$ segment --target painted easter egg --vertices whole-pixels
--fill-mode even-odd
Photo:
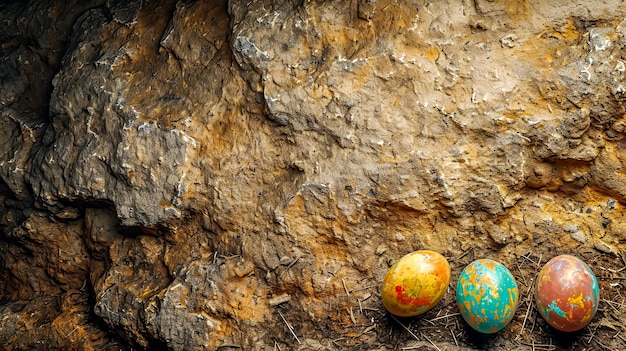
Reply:
[[[422,314],[433,308],[443,297],[448,287],[451,272],[448,261],[439,253],[428,250],[420,250],[408,254],[401,258],[390,267],[383,280],[381,293],[383,304],[390,313],[403,317],[410,317]]]
[[[547,262],[539,273],[535,287],[535,299],[537,308],[545,320],[554,328],[566,332],[578,331],[588,325],[595,315],[598,307],[599,295],[599,287],[597,279],[589,266],[577,257],[566,255],[560,255]]]
[[[461,273],[457,285],[456,298],[461,315],[472,328],[480,332],[490,334],[502,330],[513,318],[519,302],[519,291],[515,279],[507,267],[498,262],[488,259],[479,259],[469,264]]]

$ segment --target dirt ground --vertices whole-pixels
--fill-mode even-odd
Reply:
[[[276,325],[277,333],[271,337],[275,350],[299,349],[303,350],[327,348],[310,341],[328,339],[337,349],[348,350],[571,350],[626,350],[626,298],[623,287],[626,277],[626,258],[623,253],[612,255],[582,246],[568,253],[579,257],[589,264],[598,279],[600,287],[600,299],[597,314],[590,324],[579,331],[571,333],[561,332],[549,326],[539,314],[535,306],[533,291],[535,279],[544,264],[553,256],[554,249],[547,245],[522,254],[516,254],[516,265],[508,267],[516,279],[520,292],[520,302],[514,318],[508,326],[500,332],[489,335],[477,332],[467,325],[459,313],[455,298],[455,288],[458,277],[463,268],[474,260],[484,257],[484,249],[472,248],[455,257],[449,257],[452,273],[449,289],[440,303],[429,312],[415,318],[402,318],[391,315],[385,310],[380,299],[379,286],[370,280],[361,284],[363,288],[350,290],[346,288],[346,311],[350,318],[343,326],[331,325],[325,330],[305,330],[307,315],[301,320],[295,320],[287,305],[277,308]],[[303,334],[316,336],[308,340],[298,336]],[[343,335],[337,339],[337,332]]]

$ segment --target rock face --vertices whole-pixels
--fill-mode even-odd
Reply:
[[[299,349],[396,349],[398,345],[448,348],[497,347],[515,348],[557,340],[562,348],[597,347],[626,348],[624,339],[595,337],[625,332],[622,295],[626,242],[626,151],[624,140],[626,129],[626,5],[619,1],[524,1],[313,1],[41,1],[0,3],[0,315],[0,344],[6,349]],[[455,277],[474,258],[490,257],[509,265],[523,293],[530,291],[536,274],[547,259],[561,252],[585,258],[600,278],[604,304],[583,340],[554,337],[533,310],[531,295],[522,295],[520,310],[510,327],[490,340],[478,339],[463,326],[450,292],[437,308],[418,321],[399,321],[386,316],[379,297],[379,283],[390,264],[407,252],[424,248],[437,250],[450,259]],[[411,332],[411,322],[426,327],[444,323],[435,334]]]

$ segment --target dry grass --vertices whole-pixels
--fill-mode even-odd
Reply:
[[[552,329],[537,312],[535,305],[533,291],[537,274],[546,262],[547,254],[530,252],[516,257],[516,264],[509,266],[518,283],[520,291],[520,302],[514,320],[503,330],[493,335],[486,335],[473,331],[463,320],[456,305],[455,294],[456,280],[463,267],[479,256],[472,248],[451,259],[453,275],[448,291],[442,300],[433,310],[414,318],[400,318],[387,313],[381,302],[378,285],[372,279],[354,285],[360,287],[351,291],[346,281],[342,279],[343,297],[346,304],[344,323],[334,330],[342,330],[340,337],[330,330],[320,332],[330,336],[332,347],[338,349],[373,350],[446,350],[470,349],[527,350],[607,350],[626,349],[626,297],[622,293],[626,268],[626,261],[621,253],[617,256],[587,252],[577,254],[590,265],[598,277],[601,290],[601,297],[597,315],[588,326],[575,333],[565,333]],[[278,311],[283,324],[297,343],[301,342],[294,329],[282,313]],[[295,345],[287,340],[280,340],[286,345]],[[281,347],[277,343],[275,350]],[[308,333],[302,329],[302,334]]]

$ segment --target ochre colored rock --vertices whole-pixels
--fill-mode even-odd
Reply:
[[[464,265],[478,258],[492,258],[508,266],[519,284],[520,309],[508,328],[480,347],[496,349],[561,342],[557,347],[577,347],[555,339],[539,323],[530,334],[530,318],[536,315],[526,295],[541,264],[559,253],[580,256],[598,273],[603,300],[619,296],[625,246],[626,158],[624,151],[626,84],[626,5],[618,1],[370,1],[205,1],[36,1],[0,3],[0,344],[7,349],[38,349],[43,342],[49,349],[279,349],[390,349],[438,345],[441,349],[478,345],[464,330],[451,293],[417,321],[396,321],[386,316],[380,297],[380,283],[390,264],[411,251],[429,249],[442,253],[451,263],[453,283]],[[624,350],[623,304],[620,300],[597,314],[589,347]]]

